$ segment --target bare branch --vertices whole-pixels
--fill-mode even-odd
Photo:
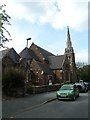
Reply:
[[[3,8],[7,5],[1,5],[0,8],[0,47],[4,47],[4,45],[3,44],[10,41],[12,39],[10,39],[6,37],[5,36],[4,32],[6,32],[9,36],[10,38],[11,36],[9,32],[4,26],[5,24],[10,25],[11,25],[9,21],[11,18],[6,12]]]

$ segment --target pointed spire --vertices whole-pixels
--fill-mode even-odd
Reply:
[[[67,25],[67,48],[73,47],[72,46],[71,40],[70,36],[69,27]]]

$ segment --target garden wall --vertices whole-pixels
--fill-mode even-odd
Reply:
[[[48,86],[50,85],[37,86],[33,86],[33,91],[32,89],[33,94],[36,94],[46,92],[56,91],[60,89],[59,88],[62,86],[59,84],[55,84],[53,85],[52,85]]]

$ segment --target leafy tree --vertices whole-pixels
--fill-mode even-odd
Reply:
[[[6,13],[6,10],[2,9],[7,5],[1,5],[0,8],[0,48],[3,47],[4,47],[4,43],[6,42],[10,42],[8,41],[12,39],[10,39],[5,36],[5,31],[7,33],[9,37],[11,37],[10,32],[9,34],[8,30],[5,30],[7,29],[3,26],[6,25],[11,25],[10,22],[11,17]]]
[[[86,81],[90,82],[90,73],[89,75],[90,71],[90,65],[84,65],[83,67],[79,68],[77,68],[77,70],[78,78],[83,80]]]

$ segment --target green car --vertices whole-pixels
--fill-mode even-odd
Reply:
[[[79,90],[75,84],[65,84],[63,85],[62,85],[60,89],[58,89],[60,90],[56,92],[57,99],[71,99],[75,101],[76,97],[79,97]]]

